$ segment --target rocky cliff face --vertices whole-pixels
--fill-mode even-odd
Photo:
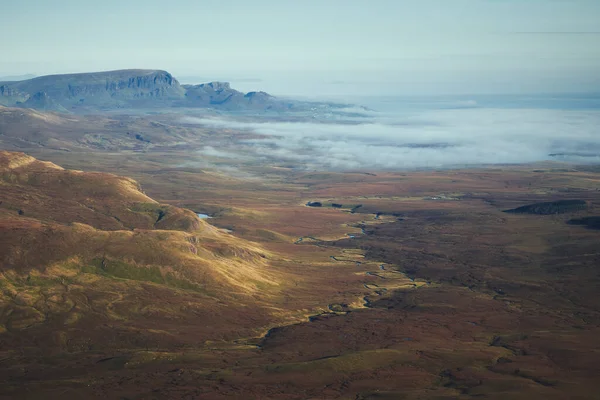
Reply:
[[[230,84],[226,82],[211,82],[209,83],[194,85],[187,85],[183,87],[186,89],[186,99],[188,103],[198,106],[222,105],[228,102],[233,102],[243,98],[243,93],[235,90],[231,89]]]
[[[282,100],[276,98],[264,92],[255,92],[243,93],[231,88],[229,83],[225,82],[212,82],[198,85],[184,85],[186,92],[186,102],[188,106],[205,107],[216,107],[229,110],[237,110],[252,109],[257,110],[261,109],[266,110],[283,110],[291,108],[291,104]]]
[[[31,96],[28,94],[20,91],[12,87],[6,83],[0,85],[0,105],[13,105],[17,102],[24,102]]]
[[[29,107],[39,109],[48,109],[48,105],[52,105],[52,109],[72,110],[82,107],[118,108],[133,105],[128,103],[147,99],[160,100],[176,100],[184,97],[185,91],[174,77],[166,71],[156,70],[123,70],[97,73],[44,76],[24,81],[0,83],[0,95],[4,105]]]
[[[22,103],[23,107],[28,108],[45,111],[49,111],[66,112],[67,110],[62,106],[54,100],[45,92],[38,92],[33,95],[29,97],[26,101]]]
[[[137,73],[133,70],[131,74],[118,73],[113,76],[108,75],[105,81],[99,80],[94,82],[70,83],[68,85],[69,96],[75,97],[107,93],[112,97],[121,96],[125,98],[164,97],[168,97],[179,98],[183,92],[177,80],[170,74],[164,71],[153,71],[149,73]]]
[[[138,109],[180,107],[201,108],[213,108],[232,111],[241,111],[245,110],[260,111],[270,110],[279,111],[294,109],[309,109],[313,106],[308,103],[287,101],[271,96],[264,92],[256,92],[244,93],[231,88],[228,82],[213,82],[196,85],[181,85],[170,73],[160,70],[119,70],[106,72],[43,76],[27,80],[0,82],[0,106],[21,107],[53,111],[82,113],[120,109]]]

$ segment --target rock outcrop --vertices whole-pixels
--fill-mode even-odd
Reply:
[[[244,110],[269,110],[280,111],[294,109],[310,109],[321,104],[283,100],[259,91],[244,93],[231,88],[228,82],[213,82],[196,85],[182,85],[168,72],[161,70],[119,70],[105,72],[42,76],[27,80],[0,82],[0,106],[20,107],[63,112],[89,112],[119,109],[140,109],[178,107],[199,108],[212,108],[235,111]]]
[[[215,107],[230,110],[256,109],[277,110],[283,110],[293,108],[293,102],[287,102],[279,99],[264,92],[254,92],[244,93],[231,88],[229,82],[211,82],[209,83],[194,85],[186,85],[182,86],[186,89],[186,101],[183,105],[198,107]]]
[[[39,110],[46,111],[54,111],[63,112],[67,111],[67,110],[51,98],[47,93],[42,91],[43,92],[38,92],[31,96],[24,102],[22,103],[23,107]]]
[[[29,107],[27,108],[45,109],[50,104],[54,104],[53,108],[70,110],[82,107],[117,108],[148,99],[156,99],[175,100],[183,97],[184,90],[176,79],[166,71],[154,70],[122,70],[106,72],[44,76],[22,81],[0,83],[2,100],[2,105]],[[31,97],[36,98],[28,103]]]

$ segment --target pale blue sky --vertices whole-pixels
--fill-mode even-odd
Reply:
[[[0,0],[0,13],[3,17],[0,27],[0,75],[62,73],[127,68],[163,68],[180,77],[193,76],[209,79],[261,78],[263,82],[243,83],[249,88],[264,88],[284,94],[301,94],[306,82],[329,82],[331,91],[348,83],[382,85],[400,92],[592,91],[600,88],[600,0],[235,0],[102,0]]]

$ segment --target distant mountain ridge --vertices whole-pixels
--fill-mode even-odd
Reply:
[[[31,79],[36,77],[36,75],[32,74],[25,74],[21,75],[16,75],[0,76],[0,81],[19,81],[24,80]]]
[[[46,111],[73,112],[105,111],[119,109],[133,109],[177,107],[214,108],[231,111],[242,110],[271,110],[280,111],[294,109],[305,109],[315,103],[299,102],[280,99],[263,92],[254,92],[244,93],[231,88],[228,82],[213,82],[196,85],[181,85],[178,80],[166,71],[157,70],[130,69],[100,72],[42,76],[20,81],[8,81],[0,82],[0,105],[14,107],[23,107]]]

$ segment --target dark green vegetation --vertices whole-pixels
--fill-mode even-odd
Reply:
[[[590,216],[592,217],[587,217],[569,220],[568,223],[572,225],[582,225],[590,229],[600,229],[600,216]]]
[[[583,200],[559,200],[552,202],[545,202],[532,204],[504,211],[508,213],[527,214],[547,215],[556,214],[561,214],[583,210],[587,209],[587,203]]]

